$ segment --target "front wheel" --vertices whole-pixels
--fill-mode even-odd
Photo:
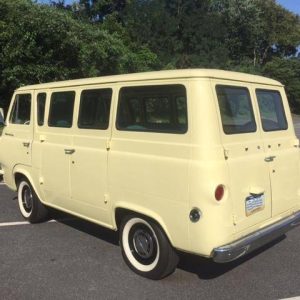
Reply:
[[[31,223],[36,223],[44,221],[48,219],[48,211],[46,207],[42,204],[37,196],[28,180],[24,178],[19,182],[18,187],[18,202],[20,211],[23,217]]]
[[[175,271],[178,261],[178,257],[176,253],[162,229],[156,223],[146,218],[132,215],[130,216],[126,216],[122,221],[120,229],[120,242],[123,257],[127,265],[136,273],[144,277],[156,280],[165,277]]]

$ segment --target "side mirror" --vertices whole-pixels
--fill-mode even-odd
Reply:
[[[0,109],[0,127],[3,127],[5,124],[4,111],[1,107]]]

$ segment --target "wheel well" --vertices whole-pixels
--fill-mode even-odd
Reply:
[[[15,181],[17,188],[20,182],[23,178],[27,178],[26,177],[24,174],[20,173],[15,173]]]
[[[118,231],[120,228],[120,226],[123,218],[127,215],[133,215],[139,216],[142,218],[150,220],[160,227],[165,234],[171,245],[172,245],[171,239],[170,238],[165,230],[157,220],[153,219],[153,218],[138,212],[131,210],[123,208],[116,208],[115,213],[115,218],[117,229]]]
[[[132,214],[137,212],[135,212],[127,209],[121,208],[117,208],[115,212],[115,220],[117,228],[118,230],[121,224],[122,219],[127,215]]]
[[[115,218],[117,229],[119,229],[123,218],[128,215],[134,215],[139,216],[145,219],[149,219],[153,222],[156,223],[163,231],[163,227],[154,219],[148,216],[135,211],[123,208],[116,208],[115,214]]]

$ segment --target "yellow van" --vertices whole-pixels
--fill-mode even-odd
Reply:
[[[0,161],[5,182],[13,190],[17,190],[20,210],[24,218],[33,223],[47,219],[47,207],[53,207],[119,232],[123,257],[130,268],[142,276],[153,279],[163,278],[174,271],[178,262],[177,250],[197,254],[221,263],[232,261],[252,251],[300,224],[300,161],[299,142],[296,138],[284,88],[279,82],[262,77],[225,71],[193,69],[142,73],[49,83],[22,87],[15,92],[8,113],[0,142]]]

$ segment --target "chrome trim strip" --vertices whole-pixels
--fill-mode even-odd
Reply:
[[[218,263],[226,263],[234,260],[244,255],[249,253],[262,246],[286,233],[288,231],[300,225],[300,211],[286,218],[266,227],[255,232],[249,235],[230,244],[218,247],[213,250],[212,255],[213,260]]]

